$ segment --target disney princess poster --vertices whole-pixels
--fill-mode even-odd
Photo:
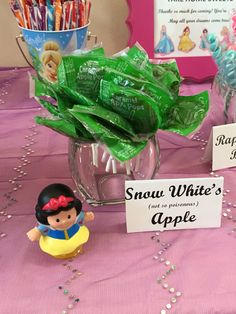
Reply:
[[[223,8],[222,4],[211,1],[203,2],[196,1],[192,2],[169,0],[171,1],[166,1],[154,0],[154,43],[153,50],[155,57],[159,58],[172,57],[187,57],[210,56],[207,46],[206,38],[207,34],[213,33],[219,36],[219,40],[228,47],[230,41],[229,32],[226,26],[230,24],[230,16],[229,11],[235,7],[236,7],[236,0],[233,0],[227,3],[227,8]]]
[[[214,77],[217,71],[216,65],[207,48],[206,35],[212,33],[216,34],[220,40],[228,39],[221,34],[223,26],[230,27],[230,13],[236,6],[236,0],[227,1],[227,5],[221,1],[196,1],[174,0],[163,1],[159,0],[138,0],[127,0],[129,5],[130,13],[128,16],[127,23],[130,28],[129,47],[138,42],[148,53],[149,57],[155,61],[159,62],[159,59],[176,59],[180,72],[181,76],[189,79],[200,81]],[[183,32],[186,28],[187,32]]]

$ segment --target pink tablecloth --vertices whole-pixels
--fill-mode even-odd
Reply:
[[[236,270],[235,266],[236,256],[236,237],[228,234],[235,224],[231,219],[223,218],[222,227],[218,229],[192,230],[164,232],[161,236],[161,242],[172,244],[161,256],[177,267],[165,280],[168,284],[168,289],[163,288],[157,281],[168,268],[165,262],[161,263],[152,258],[160,249],[158,243],[150,239],[152,233],[126,234],[124,206],[95,209],[96,219],[90,224],[91,238],[84,253],[72,263],[83,274],[67,286],[70,292],[75,294],[81,301],[67,313],[96,314],[158,314],[164,308],[167,313],[184,314],[236,314]],[[37,141],[32,146],[33,153],[25,158],[31,162],[24,166],[25,176],[16,180],[23,186],[13,194],[17,202],[5,210],[14,217],[0,224],[0,232],[8,234],[0,240],[0,314],[24,314],[61,313],[70,302],[58,287],[68,279],[69,271],[61,262],[43,254],[36,243],[32,244],[26,237],[26,232],[35,225],[34,207],[37,196],[42,187],[53,182],[63,182],[73,187],[67,163],[67,139],[43,127],[37,127],[33,138]],[[0,193],[3,205],[5,201],[4,194],[11,189],[12,183],[7,182],[17,174],[13,168],[22,162],[20,158],[24,151],[23,145],[27,143],[25,136],[31,134],[30,128],[33,124],[33,118],[39,110],[38,104],[28,98],[28,86],[27,69],[1,69],[0,74],[0,107],[1,111],[0,138],[1,155],[0,170]],[[159,177],[164,178],[199,176],[209,176],[210,164],[201,162],[202,151],[200,141],[196,141],[160,131],[159,136],[162,154],[161,167]],[[236,203],[235,190],[235,168],[219,172],[225,177],[225,188],[231,190],[225,198],[227,202]],[[216,109],[206,120],[201,131],[201,137],[207,140],[212,123],[220,122],[221,114]],[[183,85],[181,93],[190,94],[209,88],[211,84],[200,85]],[[165,308],[174,294],[169,292],[170,287],[182,293],[170,310]],[[84,208],[89,208],[85,203]]]

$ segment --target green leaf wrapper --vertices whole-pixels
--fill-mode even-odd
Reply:
[[[62,119],[55,120],[43,118],[38,116],[34,118],[37,124],[43,125],[50,128],[63,135],[71,137],[76,139],[77,137],[78,139],[78,135],[74,126],[75,125],[73,125],[69,123],[64,123],[66,122]]]
[[[60,117],[60,113],[57,107],[53,105],[49,102],[45,100],[41,99],[37,99],[40,104],[46,109],[47,109],[49,113],[50,113],[54,116],[56,117]]]
[[[106,145],[109,152],[117,159],[122,162],[128,161],[134,157],[144,149],[147,143],[147,141],[138,142],[134,142],[128,138],[127,138],[120,132],[114,129],[109,128],[102,124],[100,122],[97,118],[91,115],[84,114],[77,112],[73,112],[74,117],[76,117],[93,136],[97,141],[102,143]]]

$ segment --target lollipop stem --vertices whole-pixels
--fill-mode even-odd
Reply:
[[[116,174],[117,172],[116,164],[116,160],[114,159],[112,159],[112,168],[113,174]]]
[[[125,163],[126,171],[127,175],[130,175],[131,173],[130,162],[128,161],[126,162]]]
[[[93,165],[96,167],[98,167],[98,144],[92,144],[92,153]]]
[[[140,156],[139,154],[136,158],[135,171],[138,172],[140,168]]]
[[[107,172],[109,172],[111,167],[112,157],[113,156],[110,156],[107,162],[105,170]]]
[[[104,150],[101,161],[103,162],[101,163],[104,163],[107,157],[107,151]]]

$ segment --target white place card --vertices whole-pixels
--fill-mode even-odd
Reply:
[[[212,128],[212,134],[210,137],[207,149],[206,154],[212,153],[212,169],[213,171],[217,170],[236,166],[236,123],[231,124],[216,126]]]
[[[136,232],[164,230],[210,228],[220,227],[221,223],[222,197],[223,193],[223,177],[215,178],[194,178],[174,179],[125,181],[126,210],[127,233]]]

